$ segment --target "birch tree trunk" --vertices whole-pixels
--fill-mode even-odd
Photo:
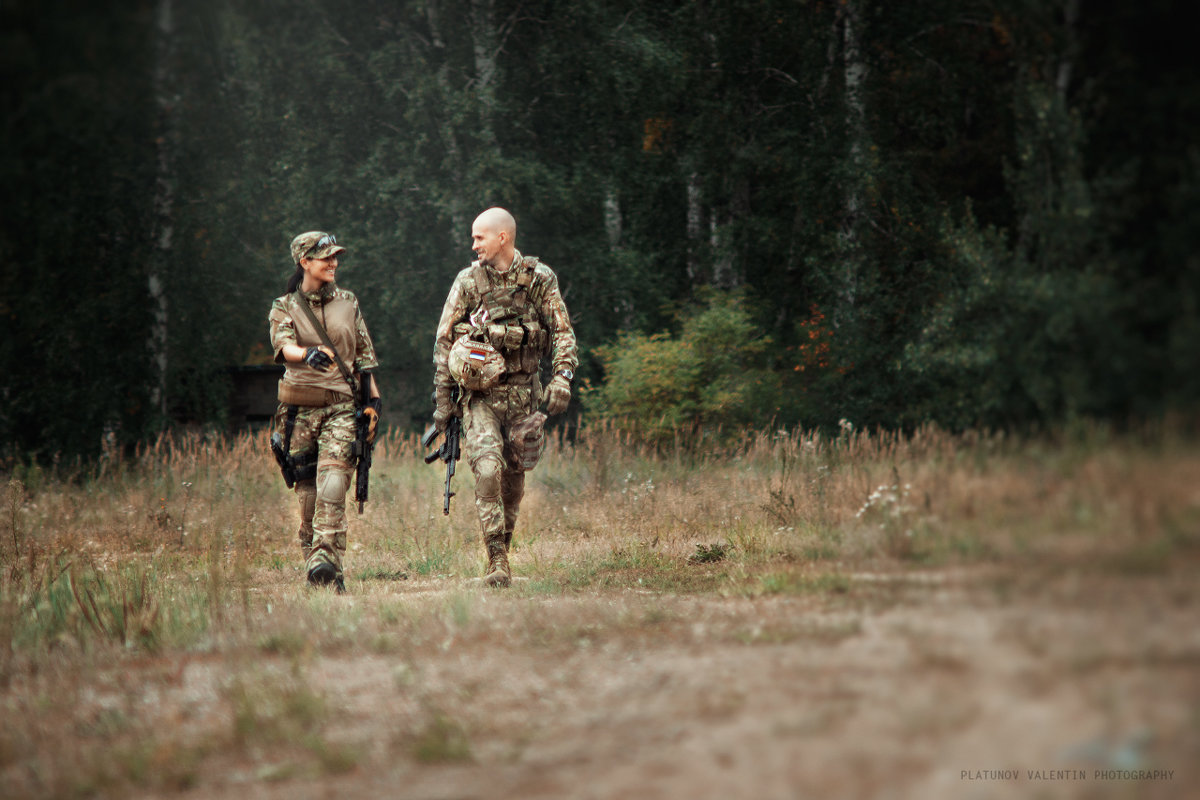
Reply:
[[[732,221],[732,217],[726,206],[719,210],[715,208],[709,219],[709,245],[712,255],[713,268],[712,273],[712,283],[714,287],[724,289],[735,288],[738,282],[734,270],[733,254],[728,241],[728,227]]]
[[[425,7],[426,17],[430,32],[432,45],[436,53],[437,70],[436,81],[442,101],[440,129],[442,140],[445,144],[451,166],[449,178],[452,188],[447,194],[448,212],[451,219],[451,228],[447,239],[456,249],[469,235],[469,224],[462,200],[462,171],[464,164],[461,149],[451,116],[445,111],[452,101],[453,91],[449,78],[449,66],[445,42],[440,31],[440,0],[427,0]]]
[[[854,316],[861,270],[861,251],[858,231],[863,202],[862,195],[866,173],[865,153],[867,149],[863,87],[868,72],[860,48],[859,9],[858,0],[846,0],[842,33],[845,94],[845,124],[848,137],[847,164],[848,179],[845,186],[844,217],[840,233],[842,260],[843,264],[840,308],[833,321],[834,325],[850,321]]]
[[[603,221],[610,252],[615,253],[620,249],[623,225],[622,211],[615,185],[611,184],[606,187],[603,205]]]
[[[496,108],[495,80],[496,70],[496,58],[499,48],[500,37],[494,18],[495,0],[470,0],[471,29],[475,74],[472,84],[480,125],[479,129],[483,146],[492,148],[496,146],[495,126]]]
[[[1065,0],[1064,7],[1064,21],[1066,44],[1057,68],[1055,85],[1060,102],[1067,108],[1067,95],[1072,77],[1073,63],[1076,54],[1077,44],[1077,30],[1081,0]]]
[[[702,265],[701,252],[704,242],[702,235],[703,226],[702,187],[699,173],[693,170],[688,173],[686,188],[686,220],[687,254],[686,269],[689,280],[694,287],[702,277]]]
[[[167,388],[169,309],[165,277],[169,269],[173,243],[175,202],[175,155],[177,132],[174,117],[175,100],[173,66],[175,47],[173,0],[158,0],[154,25],[155,53],[153,88],[157,115],[156,132],[156,173],[154,207],[153,250],[148,269],[147,286],[151,304],[152,321],[148,345],[154,370],[151,392],[151,405],[159,416],[159,425],[165,425],[167,418]]]

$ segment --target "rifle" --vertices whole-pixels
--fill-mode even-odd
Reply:
[[[370,406],[374,406],[378,415],[379,408],[372,400],[370,394],[373,378],[371,372],[363,372],[358,386],[359,396],[355,405],[355,438],[352,448],[352,454],[356,459],[356,482],[355,499],[358,505],[358,512],[362,514],[364,505],[368,498],[369,474],[372,463],[373,442],[369,441],[371,418],[364,410]]]
[[[427,454],[424,458],[426,465],[440,459],[447,464],[445,483],[443,514],[449,516],[450,500],[455,494],[451,489],[451,481],[455,473],[456,462],[461,457],[461,420],[456,416],[452,415],[447,422],[445,430],[445,437],[441,447]],[[422,447],[429,447],[438,434],[436,425],[429,425],[422,437]],[[457,401],[457,388],[452,393],[453,400]]]

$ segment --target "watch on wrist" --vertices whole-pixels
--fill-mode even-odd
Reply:
[[[562,376],[566,378],[569,382],[573,380],[574,374],[572,370],[568,369],[559,370],[557,374]]]

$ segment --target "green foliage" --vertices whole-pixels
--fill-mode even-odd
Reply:
[[[660,445],[682,435],[714,434],[723,428],[726,435],[735,435],[740,427],[751,425],[778,400],[778,381],[765,365],[772,341],[756,330],[744,298],[737,294],[712,293],[706,305],[683,313],[678,337],[663,333],[651,335],[624,333],[615,344],[597,349],[605,371],[604,384],[584,394],[589,412]]]
[[[22,187],[4,200],[0,245],[10,256],[0,267],[0,326],[0,370],[5,375],[0,392],[0,458],[31,456],[48,462],[57,455],[97,454],[104,436],[124,444],[138,439],[153,415],[149,402],[150,376],[146,345],[149,329],[144,266],[148,257],[153,218],[142,191],[153,181],[149,73],[128,67],[149,60],[146,18],[127,4],[93,4],[53,0],[36,7],[7,2],[0,10],[0,73],[4,110],[0,131],[0,177],[8,187]]]
[[[1081,135],[1078,119],[1065,108],[1050,86],[1031,82],[1020,99],[1017,160],[1008,173],[1021,219],[1014,239],[993,228],[982,228],[969,210],[960,224],[942,224],[949,261],[957,265],[957,278],[929,310],[922,332],[907,347],[903,369],[930,388],[909,413],[955,427],[974,425],[1007,425],[1103,415],[1118,407],[1133,366],[1128,321],[1135,309],[1113,274],[1113,262],[1096,227],[1097,193],[1108,192],[1114,197],[1125,187],[1086,180],[1083,174]]]
[[[380,354],[387,423],[414,430],[428,414],[433,329],[452,276],[468,263],[471,218],[492,203],[515,210],[519,247],[555,267],[575,321],[596,415],[656,419],[654,436],[713,424],[912,425],[1028,425],[1080,415],[1122,419],[1200,403],[1200,181],[1198,68],[1167,0],[1127,7],[1113,0],[1082,3],[1077,21],[1056,5],[1001,0],[974,14],[957,3],[800,3],[772,0],[642,3],[442,0],[438,3],[173,1],[174,30],[157,28],[157,5],[52,0],[0,8],[4,108],[0,174],[12,188],[5,206],[3,281],[0,428],[4,465],[109,455],[168,422],[225,426],[229,366],[267,361],[266,311],[292,271],[286,244],[299,230],[330,228],[350,247],[338,280],[358,295]],[[740,291],[752,313],[722,331],[684,331],[671,309],[708,302],[708,290]],[[151,275],[162,282],[167,302],[166,402],[156,397]],[[800,359],[818,314],[827,350],[822,368]],[[630,376],[639,359],[662,376]],[[752,350],[769,336],[778,354]],[[648,390],[637,398],[613,378]],[[762,378],[756,400],[744,388]]]

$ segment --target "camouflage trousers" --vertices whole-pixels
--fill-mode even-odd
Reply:
[[[352,447],[355,434],[353,401],[347,401],[323,407],[300,407],[294,423],[289,449],[292,456],[318,452],[316,478],[297,481],[294,487],[299,504],[300,516],[299,541],[309,570],[321,563],[330,563],[336,568],[338,577],[342,577],[347,532],[346,499],[353,471]],[[287,405],[280,404],[276,417],[276,430],[283,431]]]
[[[506,546],[511,540],[524,492],[525,474],[518,452],[509,438],[511,427],[533,411],[537,399],[535,387],[529,385],[500,385],[486,392],[472,392],[464,408],[463,425],[465,448],[475,479],[476,508],[485,545],[502,539]]]

